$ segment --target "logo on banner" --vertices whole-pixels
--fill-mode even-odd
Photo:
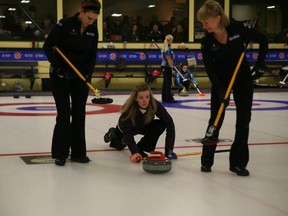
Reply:
[[[258,58],[258,54],[257,53],[253,53],[253,57],[252,55],[253,59],[257,59]]]
[[[199,53],[197,56],[197,58],[201,60],[202,58],[202,53]]]
[[[16,59],[20,59],[21,57],[21,53],[17,52],[14,54],[14,58]]]
[[[115,53],[111,53],[110,55],[110,59],[115,60],[116,58],[116,54]]]
[[[280,59],[284,59],[285,58],[285,54],[283,53],[279,53],[279,57]]]
[[[141,60],[145,60],[146,58],[146,56],[143,52],[142,54],[141,52],[140,57]]]

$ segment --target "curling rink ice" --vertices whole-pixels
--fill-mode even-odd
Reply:
[[[250,176],[246,177],[239,176],[229,171],[229,152],[216,153],[214,166],[211,173],[200,173],[200,163],[201,145],[198,140],[203,137],[209,116],[209,91],[204,97],[200,97],[195,90],[187,97],[181,97],[175,94],[176,104],[163,103],[173,118],[176,126],[176,140],[174,152],[179,153],[195,153],[195,155],[183,156],[172,162],[172,170],[164,174],[151,174],[142,170],[142,163],[134,164],[129,161],[130,152],[126,149],[120,152],[112,149],[103,141],[103,136],[109,128],[116,125],[119,115],[119,110],[130,93],[105,93],[102,97],[110,97],[114,100],[113,104],[105,105],[91,104],[92,94],[88,100],[87,105],[86,128],[87,154],[92,161],[88,164],[71,163],[69,159],[64,167],[56,166],[50,155],[52,133],[55,122],[55,106],[54,101],[50,94],[42,95],[34,95],[30,98],[21,97],[17,99],[6,95],[0,97],[1,138],[0,151],[0,216],[7,216],[124,216],[269,216],[288,216],[288,89],[278,90],[256,90],[254,96],[253,108],[249,142],[250,148],[250,160],[247,168],[250,172]],[[235,107],[232,99],[226,113],[225,120],[220,133],[220,143],[217,149],[229,149],[234,137],[235,117]],[[163,151],[164,139],[164,133],[160,138],[157,146],[159,151]],[[159,91],[154,93],[157,99],[161,98]]]

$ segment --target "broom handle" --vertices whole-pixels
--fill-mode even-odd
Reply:
[[[93,91],[96,96],[96,97],[100,98],[99,90],[95,89],[94,88],[86,79],[79,71],[69,60],[56,45],[54,48],[57,52],[66,62],[74,71],[79,77],[80,78],[84,81],[89,88],[89,89]]]

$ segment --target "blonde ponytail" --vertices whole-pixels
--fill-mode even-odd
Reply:
[[[163,45],[163,50],[162,48],[163,52],[164,52],[168,50],[169,45],[168,41],[171,40],[173,40],[173,36],[170,34],[169,34],[165,36],[164,44]]]

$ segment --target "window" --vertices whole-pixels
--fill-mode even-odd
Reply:
[[[252,1],[248,0],[231,0],[231,13],[230,17],[240,21],[244,21],[251,22],[260,12],[261,14],[259,20],[256,27],[262,32],[266,34],[269,38],[269,42],[284,43],[284,32],[287,32],[288,28],[288,15],[287,11],[288,5],[288,0],[256,0]]]
[[[159,41],[163,41],[165,35],[170,34],[174,35],[174,42],[188,42],[188,5],[189,0],[149,0],[145,1],[127,0],[103,0],[103,41],[121,41],[134,42]]]
[[[50,30],[56,21],[56,0],[51,1],[41,0],[33,1],[25,0],[9,0],[9,4],[7,4],[7,0],[0,0],[0,40],[30,41],[39,40],[44,40],[44,36],[41,32],[21,9],[18,5],[20,5],[26,12],[36,23],[46,35]]]

